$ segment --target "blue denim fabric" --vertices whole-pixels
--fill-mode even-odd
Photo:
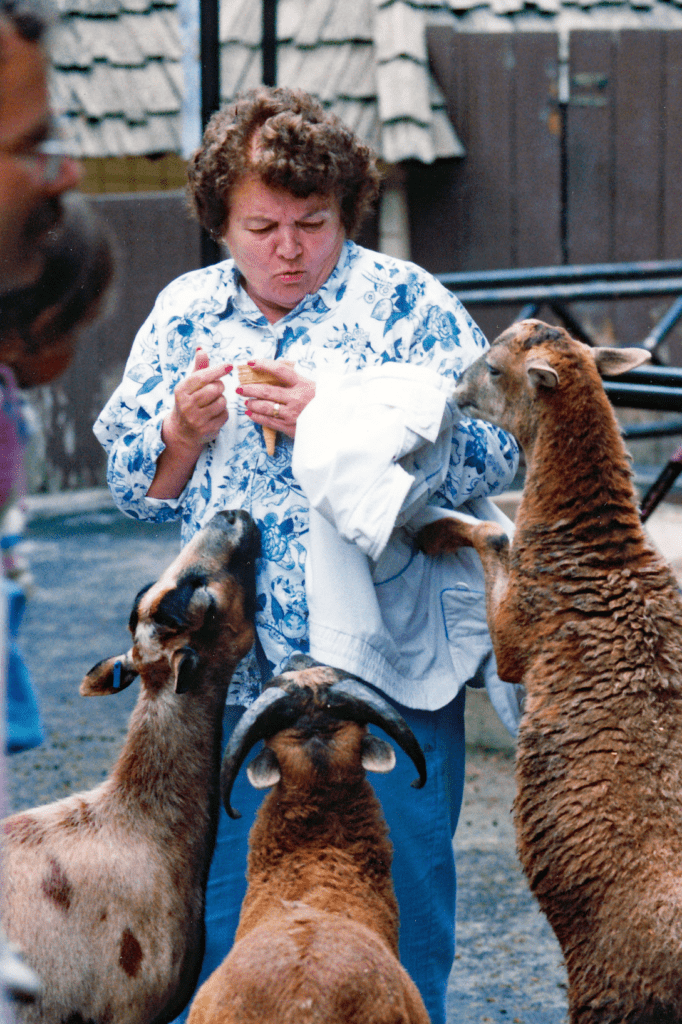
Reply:
[[[35,748],[44,742],[44,732],[35,689],[17,639],[26,604],[25,592],[16,584],[7,578],[0,580],[7,604],[7,630],[5,714],[5,753],[10,754]]]
[[[397,748],[397,766],[390,774],[369,776],[383,807],[394,846],[393,877],[401,915],[400,950],[402,963],[419,988],[433,1024],[444,1024],[447,984],[454,957],[454,937],[456,882],[452,841],[462,801],[464,774],[464,689],[453,702],[437,712],[410,709],[390,701],[403,716],[422,746],[427,761],[428,781],[421,791],[410,787],[417,770],[407,756]],[[206,915],[207,941],[200,983],[220,964],[231,948],[246,884],[247,835],[264,794],[251,788],[243,768],[235,783],[230,802],[243,816],[234,822],[221,812],[216,848],[208,881]],[[227,739],[244,709],[228,705],[224,725],[224,734]],[[187,1009],[177,1020],[186,1021]]]

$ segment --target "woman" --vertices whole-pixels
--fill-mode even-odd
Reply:
[[[232,259],[183,276],[165,289],[136,339],[122,381],[94,427],[108,453],[108,480],[118,507],[134,517],[159,521],[182,517],[184,542],[220,508],[244,507],[260,525],[264,552],[258,570],[257,644],[236,672],[229,694],[226,733],[270,676],[280,671],[293,653],[309,649],[305,577],[309,502],[290,469],[297,422],[321,384],[394,361],[426,367],[454,378],[485,348],[485,340],[457,300],[419,267],[363,250],[350,241],[378,195],[379,177],[372,152],[310,96],[296,90],[259,88],[212,117],[189,171],[190,195],[202,226],[229,248]],[[376,784],[396,847],[394,875],[401,912],[401,957],[421,990],[434,1024],[445,1021],[445,991],[453,955],[455,883],[452,844],[463,784],[463,691],[437,712],[399,707],[425,749],[431,777],[422,795],[409,791],[409,763]],[[506,488],[516,471],[517,447],[509,436],[480,422],[462,421],[436,504],[455,507],[467,496],[485,495]],[[245,843],[253,812],[236,823],[222,823],[207,896],[207,949],[204,978],[229,951],[244,890]],[[242,383],[232,368],[244,364],[273,373],[274,383]],[[261,427],[279,431],[274,456],[267,454]],[[245,784],[239,796],[254,808],[258,801]]]

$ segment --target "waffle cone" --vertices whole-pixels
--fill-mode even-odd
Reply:
[[[254,368],[247,365],[239,365],[237,368],[240,384],[247,384],[252,383],[263,384],[282,385],[277,377],[269,371]],[[262,427],[267,452],[271,457],[275,452],[277,430],[268,427]],[[293,367],[294,363],[290,361],[284,361],[285,365]]]

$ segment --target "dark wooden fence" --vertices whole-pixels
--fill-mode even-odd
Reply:
[[[555,32],[521,32],[506,34],[463,34],[440,26],[429,31],[429,48],[433,70],[446,96],[449,113],[468,151],[465,159],[412,169],[409,184],[413,260],[436,272],[677,258],[682,257],[682,31],[575,31],[569,35],[568,103],[559,103],[559,43]],[[665,299],[655,303],[613,304],[587,310],[603,337],[634,344],[666,310]],[[509,322],[514,309],[476,309],[481,326],[492,337]],[[672,332],[669,361],[682,366],[682,334]]]

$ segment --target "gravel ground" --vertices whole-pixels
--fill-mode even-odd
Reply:
[[[22,646],[39,695],[46,729],[46,741],[41,747],[9,757],[9,797],[12,810],[24,809],[97,784],[107,773],[121,745],[138,686],[134,685],[116,697],[81,698],[77,689],[83,675],[101,658],[125,651],[129,645],[127,622],[132,600],[142,585],[157,577],[178,551],[179,535],[177,525],[157,527],[128,520],[111,508],[32,522],[23,546],[36,580],[22,629]],[[497,1021],[518,1024],[562,1024],[566,1014],[565,981],[558,944],[530,894],[515,857],[511,810],[514,788],[512,754],[469,749],[463,810],[455,844],[458,864],[458,950],[449,990],[448,1024],[489,1024]]]
[[[112,697],[82,698],[77,689],[88,669],[105,657],[125,652],[131,646],[127,623],[134,597],[141,587],[157,577],[179,550],[179,529],[174,525],[154,526],[127,519],[117,512],[108,510],[34,522],[29,528],[22,546],[35,578],[35,589],[28,602],[21,633],[21,646],[38,693],[46,732],[46,741],[38,748],[9,757],[8,799],[13,810],[27,808],[98,784],[108,772],[125,735],[128,718],[137,697],[137,684]]]
[[[448,1024],[563,1024],[567,1019],[566,975],[559,946],[551,929],[530,892],[516,856],[511,807],[515,792],[513,754],[468,748],[464,799],[455,841],[458,882],[457,921],[457,951],[448,992]]]

